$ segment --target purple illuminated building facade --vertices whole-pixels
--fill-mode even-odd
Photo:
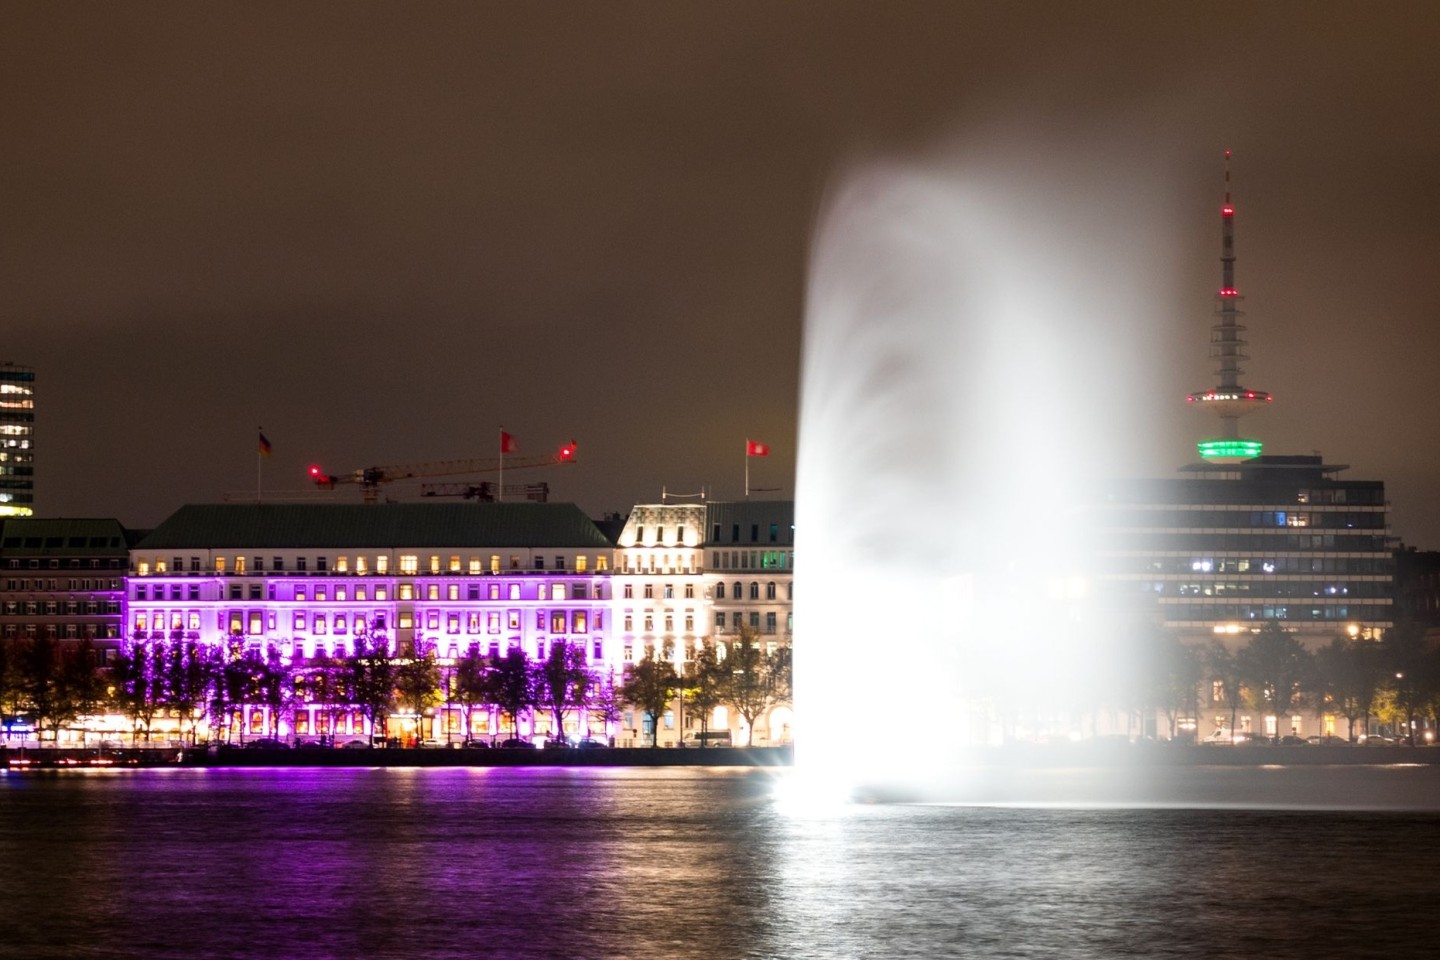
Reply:
[[[184,640],[282,658],[288,666],[303,668],[317,658],[350,656],[361,642],[383,641],[393,654],[433,651],[444,671],[471,649],[496,657],[516,648],[540,660],[559,642],[582,648],[594,672],[611,671],[617,666],[608,635],[612,544],[580,510],[569,504],[236,504],[184,506],[133,548],[123,616],[129,640]],[[342,711],[329,730],[333,712],[305,702],[287,705],[282,717],[270,717],[264,705],[244,705],[241,722],[247,735],[276,730],[285,736],[370,734],[357,710]],[[444,704],[423,716],[399,717],[412,736],[451,739],[495,734],[496,716],[475,711],[466,730],[460,708]],[[566,734],[605,733],[582,712]],[[556,736],[542,711],[524,735]]]
[[[433,652],[446,691],[458,661],[470,653],[499,658],[514,650],[541,661],[560,643],[579,649],[598,686],[620,684],[626,667],[645,659],[667,659],[681,674],[702,642],[724,646],[747,624],[769,648],[790,641],[793,592],[793,502],[759,502],[640,505],[608,536],[574,505],[537,503],[261,504],[190,505],[181,509],[132,547],[123,605],[123,635],[130,644],[191,642],[210,650],[278,659],[293,672],[348,657],[380,640],[395,658]],[[358,708],[300,700],[277,708],[258,703],[236,705],[242,736],[368,736],[375,733]],[[622,743],[649,743],[652,719],[623,704],[619,709],[573,710],[560,730],[545,710],[525,711],[518,733],[527,739],[599,737]],[[449,741],[510,735],[495,709],[470,710],[444,700],[421,714],[392,714],[391,735]],[[678,744],[701,727],[678,699],[657,723],[659,744]],[[790,705],[782,703],[755,720],[756,744],[788,742],[791,725]],[[742,719],[720,706],[704,725],[752,739]]]

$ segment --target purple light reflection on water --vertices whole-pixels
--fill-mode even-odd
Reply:
[[[0,775],[0,958],[92,957],[1001,957],[1227,956],[1314,957],[1317,943],[1334,955],[1431,956],[1427,921],[1400,892],[1429,881],[1431,852],[1440,845],[1440,815],[1433,810],[1345,811],[1313,808],[1323,771],[1250,768],[1191,768],[1182,776],[1310,809],[1029,808],[955,805],[878,805],[781,812],[767,773],[716,769],[291,769],[38,772]],[[1435,768],[1368,768],[1337,773],[1353,787],[1367,780],[1390,796],[1435,796]],[[1091,793],[1109,774],[1095,770],[1045,775],[1051,785]]]

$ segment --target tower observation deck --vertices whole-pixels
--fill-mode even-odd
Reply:
[[[1221,209],[1222,231],[1222,282],[1217,294],[1217,322],[1211,328],[1209,357],[1216,361],[1219,383],[1214,387],[1189,394],[1186,402],[1220,420],[1219,435],[1198,442],[1197,449],[1203,460],[1214,462],[1235,462],[1260,456],[1263,449],[1262,441],[1240,435],[1239,418],[1268,406],[1273,399],[1268,392],[1243,386],[1240,381],[1242,371],[1241,362],[1250,359],[1245,350],[1248,344],[1241,336],[1247,328],[1239,322],[1243,312],[1237,307],[1241,297],[1235,285],[1234,209],[1229,190],[1231,151],[1225,150],[1225,195]]]

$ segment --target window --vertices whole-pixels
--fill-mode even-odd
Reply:
[[[458,573],[462,571],[461,562],[461,557],[458,555],[451,555],[449,558],[449,563],[448,570],[453,573]]]
[[[243,575],[246,571],[245,557],[237,556],[235,559],[234,570],[237,575]]]
[[[634,593],[633,584],[625,583],[622,588],[622,596],[626,599],[633,599]]]
[[[776,599],[776,583],[772,581],[767,583],[765,591],[766,599],[771,600]]]
[[[577,633],[583,633],[588,631],[588,618],[587,611],[575,611],[572,616],[572,632]]]
[[[316,558],[316,572],[326,572],[328,569],[328,558],[324,556],[320,556]]]
[[[418,556],[414,555],[402,555],[400,558],[400,571],[402,575],[415,575],[418,571]]]
[[[536,555],[534,559],[534,570],[542,570],[545,568],[543,556]]]
[[[430,555],[429,560],[429,570],[432,574],[440,572],[440,557],[437,555]]]
[[[566,615],[564,611],[553,611],[551,615],[550,628],[550,633],[562,634],[566,632]]]
[[[382,555],[376,557],[376,570],[377,574],[384,575],[388,573],[388,556]]]
[[[691,583],[686,583],[684,589],[684,595],[685,599],[694,599],[695,593],[694,585]]]
[[[749,586],[749,598],[753,600],[758,600],[760,596],[759,587],[759,582],[751,582]]]
[[[312,632],[318,635],[325,635],[327,632],[327,620],[326,615],[316,613],[313,618]]]
[[[306,572],[307,568],[307,561],[305,557],[297,557],[296,562],[296,568],[298,572]]]
[[[261,585],[258,583],[252,583],[248,585],[248,591],[249,599],[253,600],[257,600],[261,599]]]
[[[401,583],[398,588],[398,599],[403,600],[414,600],[414,592],[413,585],[409,583]],[[377,590],[377,599],[384,599],[379,596],[380,590]]]
[[[468,573],[472,575],[478,575],[483,572],[480,558],[477,556],[470,556],[468,563]]]
[[[453,583],[447,584],[447,599],[453,601],[459,599],[459,584]]]
[[[490,555],[490,572],[497,575],[500,571],[500,555]]]
[[[665,599],[674,599],[674,585],[670,583],[665,583],[663,590],[663,595]]]
[[[501,621],[499,611],[489,611],[487,614],[487,632],[491,634],[498,634],[501,630]],[[518,611],[512,611],[512,620],[511,629],[519,629],[519,616]]]
[[[694,615],[690,612],[686,612],[684,620],[684,628],[686,633],[689,634],[694,632]]]
[[[564,555],[555,555],[555,570],[566,570],[566,563]]]
[[[293,615],[292,630],[300,632],[306,631],[306,613],[302,611],[295,611]]]
[[[587,557],[584,555],[577,555],[576,560],[575,569],[577,573],[582,573],[586,572],[588,566]]]
[[[349,569],[349,561],[347,556],[339,556],[336,560],[336,564],[335,568],[337,573],[347,573]]]
[[[561,583],[552,583],[550,590],[550,599],[555,600],[564,600],[566,596],[565,584]]]
[[[715,593],[716,599],[726,599],[726,588],[724,583],[721,582],[716,584]]]
[[[643,596],[647,599],[652,599],[654,596],[654,589],[653,584],[646,583],[643,587]]]
[[[284,557],[276,556],[272,558],[272,569],[277,572],[283,572],[284,568]]]
[[[361,556],[357,556],[355,562],[355,571],[357,575],[363,576],[367,574],[367,562],[365,557]]]
[[[766,613],[765,630],[766,634],[775,634],[777,629],[777,615],[774,611]]]
[[[220,556],[216,556],[214,561],[215,573],[222,574],[226,572],[226,561],[224,557]],[[142,569],[142,575],[146,572]]]
[[[458,613],[449,613],[447,616],[447,625],[446,629],[448,634],[458,634],[460,631],[460,618]]]
[[[760,625],[758,612],[751,612],[749,615],[749,626],[754,629],[759,629]]]
[[[432,610],[427,612],[426,617],[426,628],[430,630],[439,630],[439,611]]]

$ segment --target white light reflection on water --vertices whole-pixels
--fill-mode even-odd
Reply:
[[[814,236],[806,312],[796,516],[798,553],[795,664],[797,764],[824,789],[845,793],[858,785],[906,792],[946,789],[957,768],[942,759],[958,746],[1029,734],[1061,734],[1078,729],[1077,715],[1046,714],[1046,708],[1115,681],[1124,663],[1104,660],[1102,618],[1088,602],[1076,512],[1078,490],[1098,474],[1134,472],[1145,392],[1133,353],[1143,349],[1152,286],[1117,273],[1147,237],[1146,215],[1087,190],[1025,174],[959,173],[937,161],[926,167],[888,162],[855,167],[832,192]]]

